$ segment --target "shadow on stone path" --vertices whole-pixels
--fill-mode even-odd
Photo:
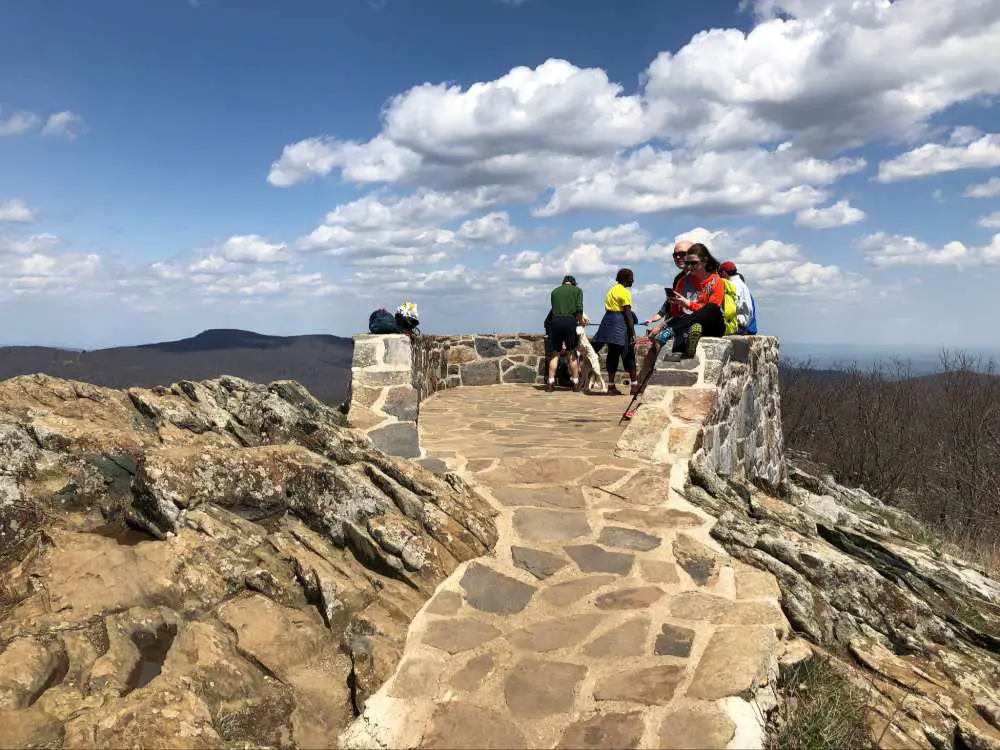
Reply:
[[[776,642],[787,626],[777,602],[779,594],[774,578],[730,559],[707,535],[712,520],[680,496],[687,466],[656,466],[614,457],[619,417],[628,399],[542,392],[522,385],[447,390],[421,404],[421,439],[428,456],[442,459],[476,486],[497,507],[500,539],[494,554],[464,565],[446,580],[411,625],[403,658],[394,677],[368,703],[364,714],[341,738],[346,745],[361,747],[753,747],[763,740],[750,695],[769,667]]]

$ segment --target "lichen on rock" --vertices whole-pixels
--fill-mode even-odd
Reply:
[[[410,620],[440,582],[462,562],[481,555],[497,542],[492,512],[484,500],[454,475],[437,476],[412,462],[383,455],[365,436],[344,427],[342,415],[290,380],[263,386],[232,377],[146,389],[112,390],[36,374],[0,382],[0,684],[0,744],[177,747],[328,745],[395,668]]]

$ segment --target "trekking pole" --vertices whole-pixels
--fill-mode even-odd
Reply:
[[[655,362],[654,365],[650,367],[648,372],[644,375],[640,385],[627,408],[623,413],[618,423],[619,427],[627,418],[631,418],[629,415],[639,398],[643,393],[648,382],[655,369]]]
[[[655,358],[649,369],[644,375],[635,394],[633,396],[631,401],[626,409],[623,413],[618,423],[619,427],[627,418],[631,419],[630,415],[639,398],[643,393],[648,382],[656,368]]]

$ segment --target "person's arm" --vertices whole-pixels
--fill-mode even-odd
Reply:
[[[632,312],[631,304],[623,306],[622,313],[624,315],[628,333],[628,341],[630,345],[634,343],[636,337],[635,332],[635,326],[634,324],[635,318]]]
[[[645,321],[644,325],[648,325],[656,322],[668,316],[669,308],[671,303],[666,300],[656,314],[651,318]]]
[[[583,291],[579,287],[575,287],[576,307],[575,314],[578,325],[584,325]]]

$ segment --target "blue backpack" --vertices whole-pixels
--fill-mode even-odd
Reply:
[[[369,331],[373,334],[395,334],[400,332],[395,316],[384,308],[372,312],[369,319]]]
[[[758,330],[757,325],[757,318],[756,314],[757,308],[755,301],[751,293],[750,297],[753,311],[750,320],[749,320],[746,333],[752,335],[756,335]]]

